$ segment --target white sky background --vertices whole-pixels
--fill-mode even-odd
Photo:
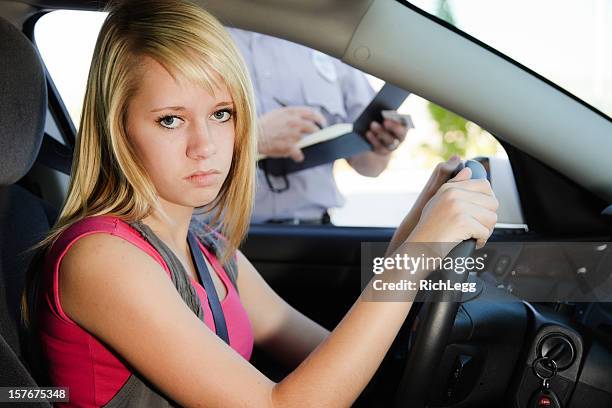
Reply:
[[[490,0],[448,0],[457,27],[511,57],[563,87],[612,116],[612,0],[514,0],[510,1]],[[434,0],[416,0],[411,2],[429,12],[434,13],[438,2]]]
[[[560,85],[612,116],[612,0],[514,0],[510,1],[492,0],[450,0],[451,11],[458,27]],[[428,177],[430,170],[408,153],[438,130],[428,114],[426,101],[412,94],[398,111],[412,115],[416,128],[410,132],[406,141],[395,153],[389,168],[379,178],[368,178],[360,176],[346,165],[338,164],[335,170],[338,186],[347,199],[346,205],[332,213],[334,223],[341,225],[364,225],[397,226],[409,208]],[[105,14],[92,12],[57,11],[40,18],[35,30],[35,38],[44,61],[77,127],[88,72],[95,41]],[[417,0],[412,2],[427,11],[434,13],[437,0]],[[383,82],[370,77],[373,86],[378,90]]]

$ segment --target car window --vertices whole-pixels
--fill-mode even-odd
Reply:
[[[346,198],[346,203],[343,207],[332,210],[332,219],[336,225],[361,226],[396,227],[410,209],[436,164],[447,159],[456,154],[465,159],[477,157],[492,157],[509,164],[506,152],[496,139],[477,125],[412,93],[397,111],[411,116],[415,125],[408,133],[405,141],[393,154],[386,170],[376,178],[360,176],[345,160],[340,160],[335,163],[334,172],[338,187]],[[509,227],[524,227],[523,217],[515,214],[499,221]],[[382,86],[382,81],[369,77],[376,90]]]
[[[333,224],[340,226],[396,227],[410,209],[436,164],[456,154],[464,158],[483,156],[495,158],[502,162],[508,161],[505,151],[495,138],[478,126],[412,93],[398,109],[399,113],[410,114],[416,128],[409,131],[405,141],[393,152],[388,167],[377,177],[366,177],[359,174],[344,160],[337,160],[333,166],[333,178],[344,201],[344,205],[329,210]],[[38,20],[34,31],[35,41],[48,70],[75,125],[78,128],[87,75],[96,38],[106,14],[101,12],[75,11],[56,11],[46,14]],[[500,216],[500,223],[523,226],[519,203],[515,202],[516,210],[504,219]],[[370,75],[365,75],[374,92],[379,90],[385,82]],[[512,177],[511,170],[505,176]]]
[[[61,10],[45,14],[37,21],[34,31],[34,40],[47,69],[67,109],[74,124],[78,127],[84,95],[88,72],[97,36],[107,13],[84,11]]]
[[[412,4],[469,34],[555,83],[612,118],[612,49],[608,41],[612,36],[612,2],[605,0],[579,1],[565,0],[511,0],[492,1],[482,0],[409,0]]]

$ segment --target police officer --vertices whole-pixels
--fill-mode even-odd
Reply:
[[[231,28],[230,32],[242,53],[253,81],[260,132],[258,143],[259,153],[272,157],[289,157],[297,161],[303,160],[303,153],[295,144],[304,136],[326,126],[344,122],[352,123],[374,96],[374,92],[363,73],[341,62],[322,53],[294,43],[257,33]],[[343,206],[344,199],[337,187],[332,173],[333,162],[279,177],[272,176],[258,169],[256,192],[252,222],[265,222],[303,224],[318,223],[329,223],[328,208]],[[357,172],[365,176],[376,177],[387,167],[392,152],[404,140],[407,129],[398,122],[385,120],[383,124],[373,122],[365,135],[373,146],[373,150],[351,157],[347,161]]]

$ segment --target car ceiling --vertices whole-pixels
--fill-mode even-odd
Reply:
[[[502,140],[527,153],[596,194],[607,202],[612,204],[612,162],[609,158],[612,151],[612,122],[608,118],[526,69],[493,51],[483,47],[458,32],[436,24],[415,8],[407,7],[398,0],[262,0],[199,0],[200,4],[215,15],[225,24],[281,37],[321,50],[373,75],[401,86],[478,124]],[[29,1],[15,2],[4,0],[0,2],[0,13],[18,26],[39,9],[69,8],[78,9],[98,9],[103,1]]]

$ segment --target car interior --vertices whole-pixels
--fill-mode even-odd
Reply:
[[[533,367],[544,356],[555,360],[557,372],[550,385],[563,407],[612,407],[612,159],[612,119],[534,71],[404,0],[286,0],[282,2],[235,0],[196,0],[226,25],[280,37],[317,49],[363,71],[401,87],[470,120],[490,132],[503,145],[511,165],[514,212],[520,213],[528,228],[497,227],[489,242],[513,244],[512,251],[523,250],[526,243],[582,243],[580,252],[559,260],[557,251],[512,256],[495,246],[489,249],[486,276],[475,276],[496,299],[492,301],[474,299],[463,302],[418,303],[413,309],[376,374],[354,406],[375,407],[528,407],[542,383]],[[32,31],[39,17],[54,10],[102,10],[106,2],[85,0],[0,0],[0,142],[3,158],[0,162],[0,386],[46,386],[35,382],[25,363],[19,329],[19,300],[31,254],[25,250],[38,242],[53,225],[67,188],[76,131],[63,102],[36,49]],[[361,292],[362,242],[390,242],[394,228],[253,224],[241,249],[275,290],[292,305],[330,330],[340,321]],[[520,279],[548,286],[564,278],[573,279],[595,263],[598,269],[597,299],[539,301],[527,299],[509,289]],[[277,382],[289,372],[257,349],[251,362]],[[542,257],[536,265],[524,266],[525,258]]]

